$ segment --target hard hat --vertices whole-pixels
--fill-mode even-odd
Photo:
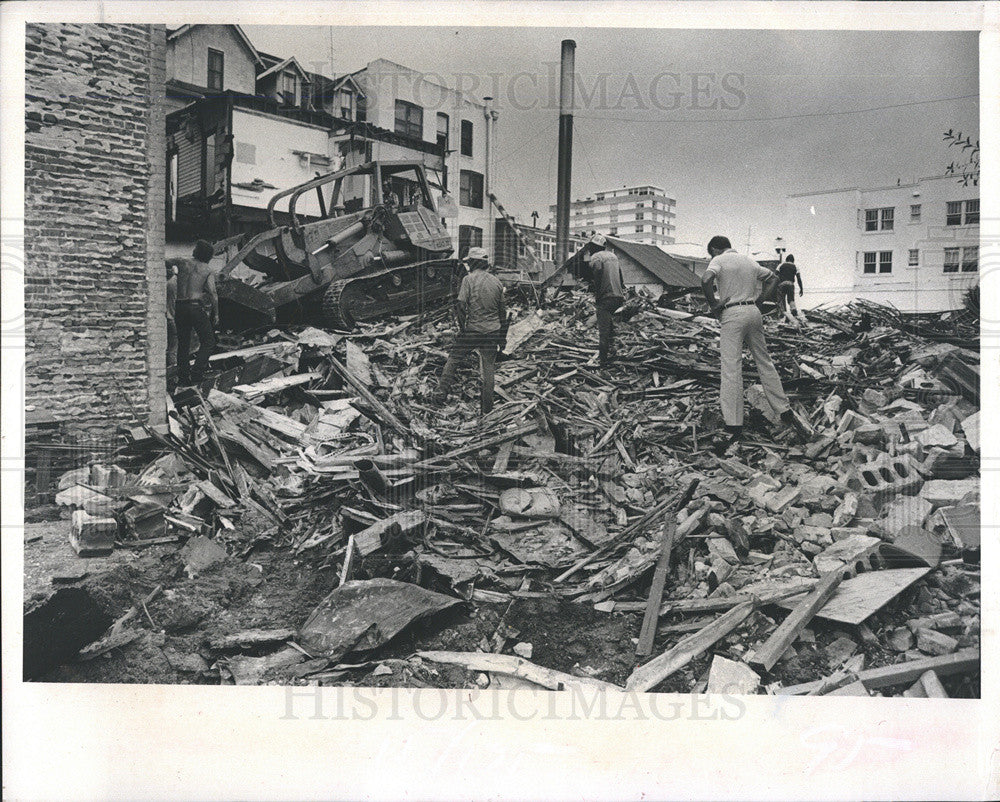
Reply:
[[[597,234],[591,238],[590,242],[595,245],[603,247],[606,245],[607,240],[603,235]]]
[[[479,247],[471,247],[468,252],[465,258],[467,260],[472,260],[489,261],[489,255],[486,249]]]

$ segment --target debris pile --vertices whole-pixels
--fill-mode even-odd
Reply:
[[[740,458],[718,458],[708,444],[717,427],[718,325],[711,317],[647,304],[619,329],[614,369],[598,371],[592,301],[583,293],[570,291],[542,310],[521,309],[497,366],[497,408],[478,416],[478,374],[470,372],[457,400],[443,407],[430,402],[453,329],[443,312],[369,324],[351,333],[276,330],[213,358],[214,379],[175,396],[169,432],[135,431],[133,453],[147,450],[151,459],[136,475],[98,464],[63,476],[57,502],[73,509],[72,538],[80,556],[186,541],[188,576],[212,570],[212,552],[249,561],[265,550],[336,574],[336,585],[314,610],[302,609],[298,628],[238,633],[204,647],[218,682],[405,682],[449,666],[451,683],[669,691],[936,696],[979,693],[979,518],[978,335],[962,322],[936,319],[929,337],[918,324],[870,304],[808,312],[804,329],[769,323],[769,345],[797,417],[812,438],[799,444],[772,414],[747,362],[748,439]],[[527,635],[508,615],[523,604],[553,605],[557,616],[585,616],[630,629],[610,662]],[[424,645],[393,655],[399,634],[422,619],[446,646],[455,615],[494,609],[488,633],[451,640],[459,651]]]

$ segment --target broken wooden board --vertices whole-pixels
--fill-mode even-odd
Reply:
[[[658,623],[665,582],[669,570],[671,557],[676,538],[677,528],[676,523],[671,516],[664,525],[659,556],[657,562],[646,606],[636,649],[637,657],[647,657],[652,651]]]
[[[461,600],[430,591],[415,585],[389,579],[352,580],[334,590],[315,608],[299,632],[299,644],[315,656],[323,656],[335,660],[350,652],[371,650],[384,644],[412,623],[423,620],[462,603]]]
[[[417,656],[425,660],[459,666],[468,670],[502,674],[527,680],[550,690],[571,690],[612,691],[620,693],[624,690],[613,684],[587,677],[579,677],[535,664],[518,656],[479,652],[417,651]]]
[[[631,674],[626,682],[626,691],[647,691],[686,665],[740,625],[754,610],[754,603],[746,602],[732,609],[698,632],[684,638],[672,648],[638,668]]]
[[[232,388],[233,392],[240,394],[248,401],[253,401],[263,397],[268,394],[282,391],[291,387],[298,386],[323,378],[323,374],[316,371],[288,376],[274,377],[250,384],[238,385]]]
[[[364,351],[351,340],[347,340],[346,345],[346,367],[355,377],[367,387],[370,387],[372,383],[371,366],[368,358]]]
[[[362,556],[368,556],[388,544],[390,540],[411,534],[422,528],[427,520],[427,515],[420,509],[410,511],[402,511],[375,523],[353,536],[358,553]]]
[[[941,509],[940,514],[951,536],[966,550],[974,550],[980,548],[981,534],[980,524],[981,514],[979,505],[971,504],[963,505]]]
[[[871,694],[862,681],[857,680],[826,693],[825,696],[857,696],[870,697]]]
[[[887,604],[904,590],[930,571],[929,566],[919,568],[904,568],[865,572],[841,583],[832,597],[815,615],[820,618],[855,625],[860,624]],[[787,598],[777,602],[781,606],[792,609],[804,596]]]
[[[506,343],[503,349],[503,353],[511,355],[536,332],[544,325],[544,319],[537,311],[532,314],[512,324],[508,329]]]
[[[273,629],[269,630],[253,629],[218,637],[211,640],[209,644],[211,649],[223,651],[237,649],[255,648],[284,642],[294,638],[295,632],[291,629]]]
[[[822,578],[814,590],[804,596],[792,607],[792,611],[760,648],[756,649],[749,663],[768,672],[785,652],[801,631],[834,593],[842,580],[840,572],[833,572]]]
[[[295,666],[303,662],[307,657],[292,647],[287,647],[276,653],[262,657],[253,657],[241,655],[226,658],[219,661],[220,665],[226,668],[232,676],[236,685],[259,685],[268,678],[282,676]]]
[[[859,673],[858,677],[869,690],[915,682],[927,671],[933,671],[940,677],[979,671],[981,654],[978,647],[966,649],[947,655],[905,662],[878,668],[867,669]],[[821,686],[825,680],[816,681],[780,688],[775,692],[780,695],[804,695]]]

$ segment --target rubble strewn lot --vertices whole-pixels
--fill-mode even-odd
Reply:
[[[478,373],[469,370],[462,395],[442,408],[429,401],[453,331],[445,310],[377,322],[347,334],[300,327],[267,331],[212,358],[216,376],[196,391],[178,393],[167,434],[136,429],[115,463],[83,465],[61,477],[56,500],[64,518],[26,528],[25,676],[39,680],[627,689],[641,691],[978,697],[980,652],[978,331],[959,313],[914,319],[870,304],[809,312],[805,328],[768,323],[769,344],[798,418],[814,435],[802,444],[774,424],[747,362],[748,440],[741,457],[718,458],[708,445],[720,422],[715,402],[718,373],[717,323],[697,312],[646,304],[619,328],[618,363],[611,372],[597,371],[591,299],[574,290],[541,309],[521,308],[497,373],[498,407],[478,417]]]

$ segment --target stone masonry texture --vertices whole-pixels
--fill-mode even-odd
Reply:
[[[165,136],[162,101],[165,65],[165,33],[163,27],[137,24],[30,24],[26,26],[25,247],[26,404],[45,411],[62,423],[67,433],[110,439],[120,424],[161,423],[165,418],[165,359],[164,182]]]

